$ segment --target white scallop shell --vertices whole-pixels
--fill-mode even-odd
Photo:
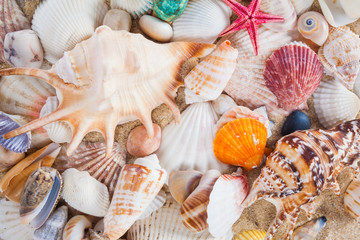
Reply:
[[[228,232],[225,236],[218,238],[213,238],[207,230],[199,234],[195,234],[189,231],[182,223],[180,215],[180,206],[175,200],[168,196],[167,200],[164,206],[157,211],[152,214],[147,218],[138,220],[133,224],[128,233],[128,240],[185,240],[231,240],[233,236],[232,230]]]
[[[146,13],[151,11],[153,8],[153,1],[151,0],[110,0],[111,9],[112,8],[117,8],[122,9],[128,12],[132,15],[133,18],[139,18]]]
[[[173,41],[187,41],[209,43],[213,43],[217,39],[219,34],[230,24],[230,18],[232,14],[232,10],[224,3],[220,0],[197,0],[195,1],[189,1],[187,6],[184,11],[173,23],[174,34],[172,40]]]
[[[153,201],[150,204],[144,211],[138,219],[142,219],[146,218],[151,215],[151,214],[159,209],[165,204],[166,200],[166,192],[163,190],[161,190],[157,195]]]
[[[108,209],[110,204],[109,199],[109,193],[107,187],[89,175],[89,173],[85,171],[79,171],[73,168],[70,168],[63,172],[62,176],[63,178],[63,189],[61,195],[66,202],[72,207],[84,213],[95,216],[102,217],[106,215]]]
[[[91,228],[92,225],[90,221],[86,216],[82,215],[78,215],[73,217],[69,220],[65,226],[63,233],[63,240],[73,240],[84,239],[85,231],[86,229]]]
[[[335,27],[343,26],[351,23],[356,21],[360,16],[359,11],[360,13],[360,6],[359,1],[355,0],[319,0],[319,3],[322,11],[329,24]]]
[[[358,221],[360,221],[360,183],[359,179],[355,178],[350,184],[346,190],[344,198],[344,203],[345,207],[348,211],[350,215],[356,219]]]
[[[12,201],[9,201],[4,198],[0,200],[0,239],[9,240],[32,240],[35,229],[29,224],[25,225],[21,224],[19,210],[21,205]]]
[[[221,94],[218,98],[213,101],[212,100],[212,105],[215,111],[218,115],[222,115],[223,114],[227,111],[237,106],[237,105],[235,102],[232,98],[225,94]]]
[[[176,125],[174,121],[164,128],[162,135],[162,141],[159,149],[157,153],[161,165],[165,168],[167,172],[171,173],[171,171],[192,169],[204,172],[210,169],[218,169],[223,171],[229,167],[217,160],[213,151],[213,143],[216,132],[216,127],[215,127],[218,117],[210,103],[206,102],[207,103],[196,103],[189,106],[181,115],[181,123]]]
[[[290,0],[263,0],[261,1],[260,10],[263,12],[274,15],[281,16],[284,18],[284,22],[266,23],[265,22],[264,26],[272,30],[277,32],[282,31],[286,31],[294,29],[296,25],[297,18],[297,14],[293,5]]]
[[[53,64],[62,57],[65,51],[72,50],[76,44],[90,37],[98,26],[102,25],[103,19],[108,9],[105,1],[93,0],[79,0],[75,1],[71,0],[64,0],[60,1],[56,0],[45,0],[37,7],[33,17],[32,28],[38,35],[40,39],[45,52],[45,58]]]
[[[297,15],[300,15],[308,10],[312,5],[314,1],[315,0],[291,0],[292,3],[296,11]]]
[[[323,126],[327,128],[331,128],[342,122],[354,119],[358,113],[360,109],[360,99],[353,93],[347,89],[340,83],[336,81],[332,80],[333,81],[322,81],[319,87],[314,94],[314,105],[315,111],[320,122]]]
[[[43,127],[47,132],[49,137],[53,142],[60,143],[70,142],[72,138],[72,132],[71,125],[64,121],[58,121],[48,124]],[[47,99],[45,104],[42,108],[40,112],[40,117],[46,116],[56,110],[58,106],[58,100],[56,96],[52,96]]]

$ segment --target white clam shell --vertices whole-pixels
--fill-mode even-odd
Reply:
[[[210,103],[206,102],[207,103],[196,103],[189,106],[181,115],[181,124],[170,123],[163,131],[162,142],[158,151],[156,152],[161,164],[166,170],[166,171],[171,173],[171,171],[192,169],[204,172],[210,169],[218,169],[223,171],[229,167],[217,160],[213,151],[213,142],[215,137],[216,131],[215,127],[218,117]]]
[[[45,57],[49,62],[54,63],[63,56],[64,52],[73,49],[77,43],[89,38],[94,32],[97,27],[101,25],[108,8],[105,1],[91,0],[76,0],[78,1],[66,0],[61,1],[55,0],[48,0],[42,2],[36,9],[33,17],[32,28],[38,35],[40,39],[45,52]]]
[[[88,172],[82,171],[81,172],[73,168],[71,168],[65,171],[64,171],[62,175],[64,184],[63,185],[63,190],[61,195],[66,202],[72,207],[84,213],[95,216],[101,217],[106,215],[108,209],[110,204],[109,199],[109,193],[107,187],[103,184],[98,181],[94,178],[90,176]]]
[[[130,14],[128,12],[118,9],[110,9],[106,14],[103,21],[103,25],[107,25],[109,27],[113,30],[123,30],[130,31],[131,26],[132,22]]]
[[[161,20],[155,17],[149,15],[145,15],[140,18],[139,23],[140,26],[144,33],[153,39],[161,42],[165,42],[170,41],[173,36],[173,30],[171,26],[168,23]]]
[[[312,5],[314,1],[315,0],[291,0],[292,3],[295,9],[297,14],[299,15],[303,13],[309,9]]]
[[[297,14],[293,5],[290,0],[262,0],[260,7],[260,10],[266,13],[274,15],[281,16],[284,18],[284,22],[266,23],[265,22],[264,26],[272,30],[277,32],[282,31],[286,31],[291,30],[296,26]]]
[[[336,0],[338,1],[330,0],[319,0],[320,5],[323,13],[327,20],[329,24],[335,27],[343,26],[356,21],[360,16],[359,14],[360,10],[360,6],[359,1],[350,0]]]
[[[151,11],[153,8],[153,1],[151,0],[110,0],[110,4],[112,9],[115,8],[122,9],[130,13],[133,18],[139,18],[146,13]]]
[[[187,6],[184,11],[173,23],[174,35],[171,41],[187,41],[209,43],[213,43],[217,39],[219,34],[230,24],[230,18],[232,11],[227,5],[220,0],[198,0],[196,1],[189,1]]]
[[[344,198],[344,203],[345,207],[348,211],[351,216],[355,218],[359,223],[360,219],[360,183],[359,179],[355,178],[350,184],[346,190]]]
[[[92,225],[90,221],[86,216],[82,215],[78,215],[73,217],[69,220],[65,226],[63,233],[63,240],[77,240],[84,239],[85,231],[86,229],[91,228]]]
[[[348,90],[340,83],[336,81],[332,80],[333,81],[322,81],[319,87],[314,94],[314,105],[315,111],[320,122],[323,126],[327,128],[331,128],[342,122],[354,119],[358,113],[360,109],[360,100],[355,94]]]
[[[212,100],[212,105],[215,111],[218,115],[222,115],[223,114],[227,111],[237,106],[237,105],[233,99],[229,96],[225,94],[221,94],[218,98],[213,101]]]

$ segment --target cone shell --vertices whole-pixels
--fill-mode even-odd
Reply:
[[[251,230],[247,231],[242,231],[234,236],[234,240],[264,240],[266,235],[266,231],[260,230]]]
[[[187,104],[195,103],[193,98],[192,100],[192,96],[194,93],[196,98],[199,97],[205,101],[214,100],[220,96],[234,71],[236,66],[236,62],[238,51],[230,46],[230,41],[225,41],[217,47],[211,54],[206,57],[197,65],[192,70],[184,79],[185,83],[185,87],[191,91],[192,95],[187,95],[185,91],[185,99]]]
[[[329,36],[327,40],[323,46],[319,49],[318,54],[319,58],[321,62],[324,66],[325,73],[329,75],[334,77],[349,89],[352,89],[358,73],[360,69],[360,41],[359,36],[355,34],[347,27],[342,27],[336,28],[330,27]]]
[[[329,27],[327,22],[325,18],[320,13],[312,11],[305,13],[301,15],[298,21],[298,29],[302,36],[310,40],[320,46],[324,44],[328,37],[329,33]]]
[[[66,148],[62,149],[54,164],[54,168],[55,168],[62,172],[69,168],[74,168],[80,171],[86,171],[93,177],[99,181],[107,186],[111,197],[112,196],[115,188],[116,182],[119,176],[121,169],[126,163],[126,149],[116,142],[114,144],[111,154],[108,158],[105,156],[106,152],[106,147],[105,143],[101,142],[94,143],[88,142],[82,142],[75,151],[69,158],[66,153]]]
[[[273,53],[266,62],[266,67],[264,73],[265,84],[274,94],[277,98],[280,107],[284,108],[286,110],[292,110],[297,109],[306,104],[306,100],[313,94],[319,85],[323,74],[323,68],[315,52],[313,51],[305,45],[301,44],[295,42],[286,46],[282,47]]]
[[[84,213],[95,216],[100,217],[105,216],[109,207],[109,193],[107,187],[89,175],[89,173],[85,171],[79,171],[73,168],[65,170],[62,175],[64,183],[63,191],[62,191],[61,195],[66,202],[72,207]]]
[[[228,123],[222,128],[218,132],[214,141],[214,152],[216,157],[221,161],[225,163],[244,167],[247,171],[260,165],[264,154],[267,137],[267,131],[264,125],[260,122],[254,119],[246,118],[240,118]]]
[[[90,229],[92,225],[90,221],[86,216],[82,215],[78,215],[73,217],[66,223],[63,233],[63,240],[67,240],[84,239],[86,229]]]
[[[31,173],[41,166],[46,167],[51,167],[54,161],[60,150],[60,147],[55,143],[47,146],[26,157],[18,163],[6,173],[0,182],[0,189],[5,196],[9,199],[18,203],[20,202],[21,195],[23,191],[26,182]]]
[[[178,203],[182,204],[186,199],[195,189],[198,185],[200,180],[203,175],[201,172],[193,170],[187,170],[183,171],[175,171],[171,173],[169,179],[168,184],[170,192],[172,196]]]
[[[207,207],[209,203],[209,197],[214,185],[216,181],[221,175],[219,171],[215,170],[209,170],[204,174],[200,180],[199,184],[196,188],[183,203],[180,210],[181,215],[183,223],[188,229],[195,233],[203,232],[208,226],[207,219]]]
[[[4,198],[0,200],[0,238],[6,240],[33,240],[34,229],[31,225],[27,224],[25,225],[21,224],[19,212],[20,206],[19,204],[12,201],[9,201]]]
[[[112,9],[115,8],[121,9],[126,11],[130,13],[133,18],[139,18],[146,13],[151,11],[153,8],[153,1],[151,0],[111,0],[110,3]]]
[[[141,215],[138,219],[142,219],[146,218],[151,215],[151,214],[159,209],[163,206],[166,201],[166,193],[164,190],[160,190],[160,191],[156,196],[154,199]]]
[[[76,44],[90,37],[98,26],[102,25],[103,19],[108,9],[105,1],[91,0],[79,0],[75,2],[71,0],[58,1],[56,0],[46,0],[37,7],[32,20],[32,29],[36,32],[39,37],[45,52],[45,58],[53,64],[62,57],[65,51],[72,50]]]
[[[292,240],[312,240],[316,239],[317,236],[320,231],[325,227],[327,219],[323,216],[323,217],[318,218],[310,221],[301,226],[296,229],[295,230],[292,236]]]
[[[126,165],[122,168],[110,206],[109,210],[104,219],[104,235],[106,235],[112,240],[120,238],[140,216],[151,203],[162,187],[166,179],[166,172],[159,165],[157,157],[154,154],[149,157],[137,159],[134,163]]]
[[[319,89],[314,93],[314,105],[315,111],[320,123],[326,128],[331,128],[342,122],[354,119],[360,110],[360,99],[353,93],[345,88],[343,85],[336,81],[332,80],[321,81]]]
[[[246,197],[249,191],[249,184],[246,176],[238,173],[234,173],[232,174],[226,174],[221,176],[216,180],[209,198],[209,203],[207,207],[207,222],[209,226],[209,231],[212,236],[219,237],[226,235],[226,233],[232,229],[232,225],[237,221],[243,212],[244,208],[241,204]]]
[[[218,115],[222,115],[227,111],[237,106],[237,105],[235,102],[232,98],[225,94],[221,94],[216,100],[212,101],[212,105],[215,111]]]
[[[222,171],[226,170],[228,166],[221,163],[217,160],[212,150],[213,148],[213,140],[215,137],[216,132],[215,125],[218,118],[211,104],[212,103],[196,103],[189,106],[181,115],[181,123],[176,125],[174,121],[164,128],[162,136],[162,141],[159,149],[157,152],[161,165],[169,172],[180,170],[192,169],[204,172],[210,169],[218,169]]]
[[[297,15],[300,15],[308,10],[312,5],[314,1],[315,0],[291,0],[292,3],[296,11]]]
[[[344,198],[344,203],[345,207],[351,216],[357,220],[359,223],[360,219],[360,183],[359,179],[354,179],[350,184],[346,190]]]
[[[264,26],[276,32],[293,30],[296,25],[297,18],[297,14],[293,5],[290,0],[262,0],[261,3],[260,7],[260,11],[270,14],[280,16],[284,18],[284,21],[275,23],[265,23]]]
[[[16,153],[6,149],[2,147],[0,147],[0,172],[3,172],[8,170],[17,163],[25,157],[25,153]]]
[[[188,5],[182,15],[176,19],[173,23],[174,34],[172,40],[173,41],[187,41],[207,43],[213,43],[217,39],[219,34],[230,24],[230,19],[232,12],[230,8],[224,3],[220,0],[199,0],[195,1],[189,1]]]
[[[54,211],[44,224],[43,226],[36,230],[35,229],[34,236],[34,240],[41,240],[45,239],[50,240],[62,240],[63,231],[68,217],[68,209],[66,206],[62,206],[60,207]]]

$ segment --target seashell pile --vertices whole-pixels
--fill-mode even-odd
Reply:
[[[131,0],[53,0],[31,1],[0,0],[0,57],[2,62],[0,76],[0,239],[71,240],[83,239],[96,240],[198,240],[215,239],[308,240],[358,239],[360,228],[356,225],[360,218],[360,114],[360,3],[356,0]],[[255,204],[260,198],[275,205],[276,210],[263,203]]]

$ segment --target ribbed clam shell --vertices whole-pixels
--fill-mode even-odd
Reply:
[[[209,199],[209,203],[207,207],[207,221],[209,228],[209,232],[215,237],[219,237],[223,236],[232,229],[232,225],[236,222],[241,215],[244,209],[241,204],[246,197],[249,191],[249,184],[246,176],[236,173],[230,174],[226,174],[219,177],[216,181],[210,194]]]
[[[65,51],[69,51],[73,49],[77,43],[89,38],[94,32],[97,27],[101,25],[108,8],[105,1],[91,0],[76,0],[78,1],[66,0],[61,1],[53,0],[45,0],[37,7],[32,20],[32,29],[38,34],[45,52],[45,58],[53,64],[62,57]]]
[[[13,120],[12,117],[2,112],[0,112],[0,145],[6,149],[18,153],[26,152],[30,147],[31,140],[31,136],[30,132],[8,139],[4,139],[3,135],[21,126],[20,125],[20,124]]]
[[[222,115],[227,111],[237,106],[237,105],[235,102],[232,98],[225,94],[221,94],[216,100],[212,101],[212,105],[215,111],[218,115]]]
[[[108,190],[106,186],[89,175],[89,173],[85,171],[79,171],[74,168],[70,168],[63,172],[62,175],[64,183],[63,188],[61,195],[64,200],[72,207],[84,213],[95,216],[102,217],[106,214],[110,204],[109,199],[109,194]]]
[[[350,184],[346,190],[344,198],[344,203],[345,207],[351,216],[355,218],[358,222],[360,219],[360,180],[355,178]]]
[[[266,231],[260,230],[251,230],[247,231],[242,231],[234,236],[234,240],[264,240],[266,235]]]
[[[114,144],[112,152],[108,158],[105,156],[106,152],[106,147],[105,143],[101,142],[92,143],[90,142],[82,142],[75,151],[69,158],[66,153],[66,148],[63,148],[56,160],[53,167],[62,172],[69,168],[74,168],[80,171],[86,171],[93,177],[99,181],[107,186],[111,197],[112,196],[122,167],[126,164],[126,149],[116,142]]]
[[[343,26],[356,21],[359,17],[360,5],[355,1],[337,0],[339,1],[325,0],[319,0],[319,3],[323,14],[326,18],[330,25],[331,25],[335,27]]]
[[[44,224],[44,225],[37,229],[34,233],[34,240],[44,240],[42,239],[51,240],[62,240],[63,231],[68,217],[68,209],[66,206],[62,206],[60,207],[54,211]]]
[[[315,111],[320,123],[325,127],[329,128],[333,127],[338,124],[345,121],[354,119],[358,113],[360,109],[360,99],[353,93],[347,89],[340,83],[336,81],[332,80],[331,81],[327,80],[328,81],[322,81],[318,89],[314,94],[314,105]]]
[[[285,21],[273,23],[265,23],[264,26],[276,32],[283,31],[293,30],[293,29],[296,25],[297,18],[297,14],[293,5],[290,0],[261,0],[260,10],[266,13],[283,17]]]
[[[184,171],[175,171],[171,172],[168,182],[169,189],[172,196],[178,203],[182,204],[186,199],[194,190],[198,185],[200,180],[203,175],[201,172],[193,170],[186,170]]]
[[[130,13],[133,18],[139,18],[146,13],[149,12],[153,9],[153,1],[151,0],[110,0],[111,9],[112,8],[117,8],[122,9]]]
[[[233,235],[231,230],[224,236],[219,238],[215,238],[211,236],[209,232],[206,230],[202,233],[195,234],[188,230],[182,223],[180,215],[179,216],[180,206],[175,200],[168,196],[167,200],[164,206],[157,211],[150,215],[148,218],[136,221],[128,231],[127,239],[130,240],[185,240],[231,240]]]
[[[3,42],[6,34],[8,33],[30,28],[30,24],[28,20],[20,8],[17,4],[15,0],[2,0],[0,3],[0,12],[2,13],[0,19],[0,58],[3,62],[4,61],[6,60],[4,54],[4,47]]]
[[[324,16],[317,12],[311,11],[305,13],[301,15],[298,21],[298,29],[302,36],[310,40],[320,46],[324,44],[328,37],[329,33],[329,26]]]
[[[6,240],[33,240],[34,229],[31,225],[27,224],[25,225],[21,224],[19,212],[20,206],[19,204],[8,200],[4,198],[0,200],[0,238]]]
[[[138,219],[142,219],[146,218],[151,215],[151,214],[159,209],[163,206],[166,201],[166,193],[164,190],[160,190],[160,191],[156,196],[154,199],[141,215]]]
[[[314,1],[315,0],[290,0],[292,3],[295,9],[297,14],[299,15],[303,13],[309,9],[312,5]]]
[[[325,73],[329,75],[334,77],[343,84],[349,89],[352,90],[355,80],[360,69],[360,41],[359,36],[352,32],[348,27],[344,27],[334,28],[330,27],[329,36],[327,40],[323,46],[319,49],[318,54],[319,58],[321,62],[324,66]]]
[[[234,48],[236,48],[239,52],[237,62],[237,66],[232,76],[225,89],[225,92],[229,94],[238,104],[246,106],[252,109],[265,105],[268,112],[270,112],[274,115],[286,114],[286,111],[278,107],[278,101],[274,94],[266,87],[263,75],[265,68],[265,62],[272,53],[277,49],[292,41],[295,36],[293,33],[287,32],[274,32],[264,27],[260,26],[258,31],[259,35],[259,52],[258,56],[255,56],[250,38],[246,30],[241,30],[235,33],[225,36],[220,40],[229,40]]]
[[[90,229],[92,225],[90,221],[86,216],[82,215],[78,215],[73,217],[66,223],[63,233],[63,240],[69,240],[86,239],[85,233],[86,229]]]
[[[318,218],[310,221],[301,226],[296,229],[295,230],[292,236],[292,240],[312,240],[316,239],[317,236],[320,231],[325,227],[327,219],[323,216],[323,217]]]
[[[174,34],[172,40],[173,41],[187,41],[209,43],[213,43],[217,39],[219,34],[230,24],[230,17],[232,13],[231,9],[225,4],[220,0],[199,0],[195,1],[189,1],[188,5],[182,15],[176,19],[173,23]]]
[[[181,115],[181,123],[176,125],[174,121],[164,128],[162,136],[162,141],[159,150],[156,152],[161,164],[166,170],[166,171],[171,173],[171,171],[192,169],[204,172],[210,169],[218,169],[222,171],[228,168],[228,167],[217,160],[212,150],[213,148],[213,140],[215,137],[216,132],[215,125],[218,118],[211,104],[212,103],[196,103],[189,106]]]
[[[203,101],[215,100],[222,93],[235,69],[238,52],[237,50],[231,47],[231,43],[229,41],[225,41],[217,47],[213,52],[202,60],[199,64],[195,66],[185,78],[185,87],[191,91],[192,95],[188,95],[185,91],[185,98],[187,105],[198,101],[192,99],[192,96],[199,97],[203,99]]]
[[[199,184],[196,188],[187,198],[183,203],[180,210],[181,215],[183,224],[190,230],[195,233],[203,232],[208,226],[207,219],[207,209],[209,202],[209,197],[214,185],[216,181],[221,175],[220,171],[214,170],[210,170],[205,173],[200,180]]]

